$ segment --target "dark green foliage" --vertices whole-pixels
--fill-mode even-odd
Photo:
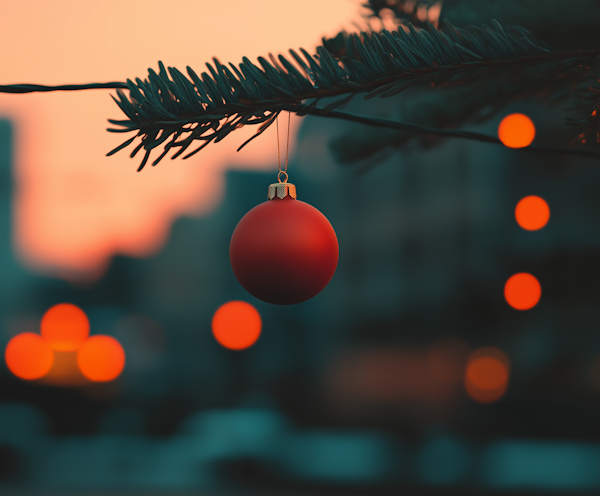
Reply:
[[[481,141],[503,146],[498,137],[466,130],[438,129],[416,124],[412,124],[381,118],[363,116],[351,113],[336,111],[325,112],[316,108],[311,114],[323,117],[337,118],[368,125],[369,132],[364,134],[365,141],[358,141],[351,135],[344,144],[350,147],[350,150],[359,155],[363,153],[360,158],[365,158],[390,145],[387,140],[395,135],[389,131],[395,129],[409,135],[420,133],[435,137],[458,138]],[[566,146],[560,146],[534,143],[521,150],[528,151],[539,151],[573,155],[600,159],[600,150],[580,147],[575,148]],[[383,133],[379,130],[373,132],[372,127],[385,128]]]
[[[597,26],[600,18],[600,2],[594,0],[444,0],[441,13],[439,19],[447,19],[457,26],[462,27],[473,25],[479,25],[491,19],[495,19],[502,24],[516,24],[523,27],[556,49],[566,49],[576,47],[590,47],[599,46],[600,40],[600,31]]]
[[[490,25],[460,29],[448,23],[439,31],[430,24],[423,30],[418,31],[409,24],[407,33],[402,29],[392,32],[354,34],[336,39],[338,46],[344,40],[344,54],[339,60],[323,46],[317,47],[317,54],[312,56],[302,49],[300,55],[290,49],[294,63],[282,56],[258,59],[260,68],[245,58],[239,66],[221,64],[216,58],[199,77],[189,66],[187,77],[175,68],[166,69],[160,62],[158,74],[150,68],[148,79],[127,80],[129,96],[119,90],[115,100],[126,116],[127,120],[109,120],[119,128],[109,130],[113,132],[136,132],[141,141],[130,156],[134,157],[143,147],[145,154],[139,170],[146,164],[153,149],[164,144],[164,151],[153,162],[154,166],[172,149],[174,158],[184,153],[197,140],[201,144],[182,158],[191,156],[213,141],[218,142],[243,125],[260,124],[256,137],[273,123],[278,113],[285,110],[306,114],[323,114],[347,103],[354,94],[367,92],[366,98],[393,96],[411,86],[427,84],[435,86],[445,83],[464,83],[492,70],[496,76],[508,77],[526,69],[537,69],[536,75],[540,77],[556,77],[560,72],[589,66],[600,53],[600,49],[555,51],[524,29],[517,26],[504,29],[494,20]],[[324,110],[316,107],[320,98],[342,96]],[[302,105],[306,99],[315,99],[310,106]]]
[[[424,27],[425,23],[419,19],[418,12],[423,8],[428,12],[432,5],[441,6],[440,20],[446,19],[459,28],[486,23],[495,18],[501,25],[520,25],[556,49],[589,46],[597,46],[600,41],[600,30],[597,23],[600,18],[600,2],[596,0],[516,0],[367,0],[364,5],[368,11],[367,17],[382,17],[382,11],[393,14],[397,23],[405,25],[411,23],[415,26]]]
[[[522,100],[535,99],[547,105],[551,105],[565,100],[570,96],[571,84],[584,77],[582,69],[565,72],[553,78],[536,78],[536,71],[527,69],[515,77],[495,78],[493,74],[488,76],[484,75],[470,84],[457,86],[447,85],[434,91],[427,88],[422,88],[400,102],[394,102],[393,111],[404,122],[430,126],[440,130],[459,128],[468,123],[482,123],[516,101]],[[364,127],[359,133],[348,131],[333,139],[330,146],[339,163],[351,165],[360,162],[384,151],[390,151],[395,148],[428,148],[439,144],[443,135],[417,134],[404,131],[389,131],[384,133],[378,129]]]
[[[571,128],[572,143],[589,143],[600,144],[600,73],[592,75],[583,82],[573,97],[572,105],[568,110],[574,117],[567,117],[567,121]]]
[[[431,126],[440,129],[450,129],[465,125],[482,122],[516,101],[535,99],[546,105],[560,103],[567,99],[586,76],[586,71],[576,60],[573,66],[567,61],[557,67],[549,64],[546,76],[557,76],[538,78],[539,68],[516,71],[514,75],[507,74],[500,78],[490,73],[474,80],[470,84],[455,88],[446,85],[438,90],[424,92],[396,101],[386,110],[402,121]],[[600,18],[600,3],[596,0],[571,0],[567,6],[563,0],[445,0],[439,3],[435,0],[369,0],[365,5],[369,10],[369,18],[394,15],[396,23],[405,26],[410,22],[422,25],[416,12],[429,12],[431,6],[441,7],[441,17],[460,27],[484,22],[493,17],[501,23],[515,23],[522,26],[552,47],[552,51],[567,50],[577,47],[600,47],[600,32],[597,23]],[[341,163],[369,162],[368,157],[397,148],[407,149],[434,146],[441,141],[433,135],[398,132],[381,133],[381,130],[364,127],[358,132],[347,131],[331,142],[331,149]],[[567,120],[571,145],[597,143],[594,108],[592,99],[583,97],[582,92],[590,91],[584,83],[575,96]]]

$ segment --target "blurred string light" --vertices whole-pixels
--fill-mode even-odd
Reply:
[[[506,354],[500,349],[493,347],[485,347],[477,349],[470,355],[464,375],[464,383],[467,394],[474,400],[481,403],[492,403],[500,399],[505,393],[507,389],[510,371],[510,362]]]
[[[515,211],[515,218],[519,226],[526,230],[532,231],[541,229],[548,223],[550,216],[550,210],[546,201],[540,197],[534,195],[525,197],[518,202]]]
[[[535,135],[535,127],[531,119],[526,115],[518,113],[514,113],[503,118],[498,128],[498,136],[501,142],[506,146],[510,148],[522,148],[528,146],[533,142]]]
[[[231,301],[218,308],[213,317],[212,322],[212,331],[215,338],[221,345],[228,349],[237,350],[245,349],[253,345],[258,339],[260,335],[262,326],[262,321],[259,313],[253,305],[243,301]]]
[[[103,335],[95,335],[86,340],[77,352],[77,362],[81,371],[85,377],[95,382],[107,382],[115,379],[120,375],[125,365],[125,354],[123,348],[117,340],[109,336]]]
[[[517,273],[510,277],[505,284],[504,293],[507,303],[512,307],[518,310],[527,310],[533,308],[539,301],[541,297],[541,286],[539,282],[533,275],[526,273]]]
[[[41,335],[50,345],[54,350],[61,351],[73,351],[78,349],[88,337],[90,326],[88,318],[84,311],[75,305],[67,303],[61,303],[50,308],[44,315],[41,322]]]
[[[125,365],[125,353],[120,343],[110,336],[98,335],[89,337],[90,326],[88,317],[82,309],[70,303],[61,303],[50,308],[42,318],[40,327],[41,335],[29,332],[18,334],[9,341],[5,351],[5,360],[8,368],[17,377],[27,380],[33,380],[48,376],[49,382],[65,386],[79,385],[82,373],[88,380],[99,382],[111,381],[120,375]],[[76,355],[76,360],[69,359]]]
[[[40,336],[34,333],[27,332],[19,334],[11,339],[8,344],[5,351],[5,358],[7,366],[14,375],[22,379],[29,380],[39,379],[48,373],[52,366],[54,359],[53,351],[49,344]]]

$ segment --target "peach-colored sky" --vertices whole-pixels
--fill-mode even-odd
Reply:
[[[255,126],[241,129],[217,145],[211,145],[188,161],[164,159],[159,165],[136,172],[141,156],[129,160],[127,149],[110,158],[104,155],[130,135],[106,133],[107,119],[124,117],[109,95],[112,90],[91,90],[80,92],[64,92],[21,95],[0,94],[0,117],[10,118],[15,124],[15,188],[13,240],[20,259],[29,267],[48,274],[90,277],[103,271],[113,253],[147,257],[164,245],[173,219],[181,215],[207,215],[222,197],[225,168],[275,169],[276,165],[275,127],[237,154],[235,149],[256,130]],[[303,47],[312,53],[322,36],[333,36],[342,29],[352,29],[352,21],[359,21],[360,0],[234,0],[224,1],[174,0],[170,2],[147,0],[104,0],[100,2],[83,2],[79,0],[24,0],[3,3],[0,19],[0,49],[1,84],[29,83],[54,84],[123,81],[127,78],[146,77],[148,67],[156,68],[158,59],[183,71],[188,64],[200,73],[212,56],[238,64],[243,55],[252,59],[270,53],[286,53],[288,48]],[[292,119],[292,134],[300,122]]]

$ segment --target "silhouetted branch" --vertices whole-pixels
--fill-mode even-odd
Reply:
[[[239,66],[221,64],[216,58],[199,77],[189,66],[187,77],[175,68],[166,69],[160,62],[158,74],[151,69],[147,80],[127,81],[129,98],[120,90],[115,100],[128,119],[109,121],[119,127],[108,130],[114,132],[136,132],[141,142],[130,156],[134,156],[143,148],[146,152],[139,170],[147,163],[151,150],[164,143],[164,151],[152,164],[157,163],[173,148],[173,159],[186,151],[194,141],[201,141],[201,146],[182,158],[187,158],[211,142],[218,142],[243,125],[260,124],[259,135],[274,121],[274,116],[283,110],[290,110],[302,114],[313,113],[319,100],[327,97],[342,96],[324,110],[320,110],[320,115],[346,104],[353,95],[367,92],[366,99],[378,96],[384,98],[400,93],[411,86],[427,84],[434,86],[447,82],[458,83],[468,81],[490,70],[507,75],[533,67],[539,67],[538,77],[552,77],[576,67],[589,67],[600,53],[600,48],[581,50],[555,51],[518,26],[504,30],[496,21],[490,26],[459,29],[448,23],[440,32],[429,23],[426,30],[417,31],[410,25],[408,34],[402,28],[392,33],[386,31],[347,36],[345,40],[345,55],[339,60],[323,46],[317,47],[317,54],[313,56],[301,49],[302,56],[290,49],[295,64],[284,57],[259,58],[260,68],[245,58]],[[299,105],[307,99],[314,99],[313,108]]]

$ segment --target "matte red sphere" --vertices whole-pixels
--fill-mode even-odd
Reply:
[[[252,209],[240,220],[233,233],[230,244],[230,260],[233,271],[240,284],[251,294],[262,301],[281,305],[298,303],[308,300],[324,289],[331,279],[337,267],[339,252],[337,237],[333,228],[325,216],[315,208],[306,203],[287,196],[283,199],[276,198],[265,202]]]

